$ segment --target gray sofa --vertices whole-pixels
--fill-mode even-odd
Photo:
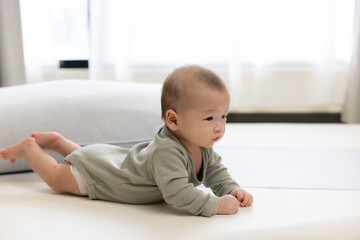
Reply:
[[[29,136],[32,132],[47,131],[55,131],[81,145],[96,143],[105,143],[128,147],[140,142],[152,139],[156,130],[162,123],[160,106],[161,84],[153,84],[122,83],[105,81],[82,80],[60,80],[48,82],[0,88],[0,149],[16,143]],[[0,161],[0,173],[16,172],[30,170],[25,160],[20,160],[14,166],[7,161]],[[53,156],[62,161],[60,156],[51,152]]]

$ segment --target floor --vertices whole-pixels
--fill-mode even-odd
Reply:
[[[228,124],[227,134],[214,148],[223,156],[223,162],[236,180],[248,191],[254,195],[254,204],[249,208],[241,208],[238,214],[230,216],[216,216],[209,218],[192,216],[176,210],[163,203],[146,205],[132,205],[88,200],[87,198],[55,193],[46,186],[35,173],[25,173],[0,176],[0,239],[98,239],[260,239],[360,239],[360,197],[358,172],[360,159],[360,125],[278,124]]]
[[[223,162],[242,186],[247,187],[288,188],[317,189],[329,189],[360,190],[360,175],[358,171],[360,167],[360,125],[330,124],[228,124],[227,133],[222,140],[215,146],[215,150],[223,157]]]

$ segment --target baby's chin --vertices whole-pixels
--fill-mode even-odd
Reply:
[[[212,146],[216,143],[213,141],[212,141],[208,143],[201,147],[207,148],[209,148],[214,147]]]

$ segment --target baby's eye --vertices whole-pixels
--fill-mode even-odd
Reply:
[[[203,120],[209,121],[212,121],[213,119],[213,117],[209,117]]]
[[[227,115],[222,115],[222,119],[228,118],[227,117]]]

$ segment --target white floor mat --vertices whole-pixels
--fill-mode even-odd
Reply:
[[[360,149],[330,149],[266,148],[246,148],[224,147],[220,146],[214,149],[222,156],[224,165],[228,168],[232,176],[238,181],[241,186],[246,187],[289,188],[324,189],[360,190],[360,176],[359,172],[360,166]]]

